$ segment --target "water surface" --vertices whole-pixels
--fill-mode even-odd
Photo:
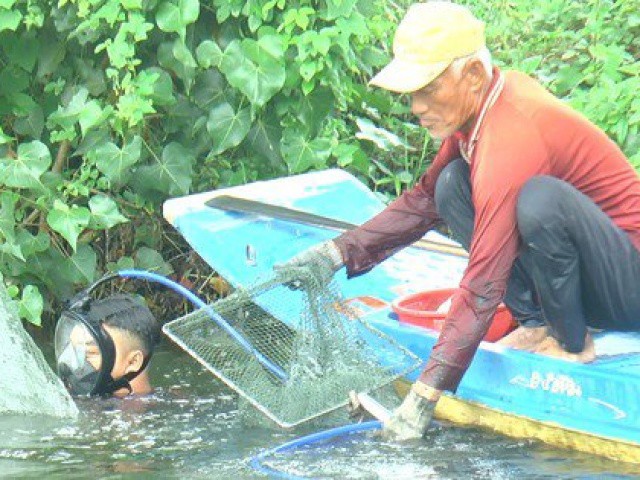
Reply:
[[[223,478],[227,480],[267,478],[248,466],[247,459],[265,449],[274,447],[299,436],[317,431],[323,427],[307,427],[291,432],[256,425],[253,421],[247,422],[239,412],[235,395],[181,351],[163,344],[152,362],[151,373],[156,389],[156,394],[143,399],[111,400],[85,400],[78,403],[82,415],[76,420],[64,420],[42,417],[0,416],[0,475],[4,478],[91,479],[114,478]],[[268,466],[302,477],[330,479],[556,479],[635,478],[640,468],[583,454],[548,447],[537,442],[511,439],[477,429],[440,425],[428,440],[401,445],[382,442],[370,435],[359,435],[329,444],[276,456],[267,461]],[[348,422],[347,417],[341,414],[331,420],[334,426]]]

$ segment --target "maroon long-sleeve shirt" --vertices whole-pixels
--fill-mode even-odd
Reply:
[[[443,168],[452,160],[464,153],[469,163],[475,219],[468,266],[456,293],[443,328],[420,380],[438,390],[453,390],[457,387],[490,323],[498,304],[502,301],[510,271],[520,243],[516,222],[516,203],[521,187],[535,175],[550,175],[568,182],[590,198],[627,234],[640,251],[640,180],[620,149],[597,127],[548,92],[536,80],[517,72],[500,72],[495,68],[494,78],[475,126],[467,136],[459,132],[444,140],[432,164],[413,189],[405,192],[382,212],[359,228],[343,234],[335,240],[345,261],[349,278],[364,273],[396,251],[418,239],[440,222],[434,203],[435,182]]]

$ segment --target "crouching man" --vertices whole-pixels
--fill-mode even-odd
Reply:
[[[349,278],[362,274],[444,221],[455,237],[469,251],[469,262],[438,339],[424,370],[404,401],[385,424],[386,434],[399,438],[420,437],[426,430],[442,390],[455,391],[471,361],[501,300],[505,302],[520,326],[502,341],[503,345],[579,362],[590,362],[596,357],[588,327],[622,330],[640,330],[640,180],[620,149],[596,126],[545,90],[536,80],[515,71],[502,71],[493,66],[485,44],[484,25],[462,6],[446,1],[412,4],[394,36],[394,60],[372,79],[371,84],[410,96],[412,112],[433,137],[443,140],[438,154],[415,186],[362,226],[295,256],[289,263],[331,262],[336,270],[345,265]]]

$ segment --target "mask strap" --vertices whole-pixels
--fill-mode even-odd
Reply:
[[[129,372],[116,380],[112,380],[109,385],[110,392],[114,392],[122,388],[126,388],[129,394],[133,393],[132,392],[132,388],[130,382],[145,370],[150,360],[150,356],[146,355],[140,368],[140,369],[134,372]]]

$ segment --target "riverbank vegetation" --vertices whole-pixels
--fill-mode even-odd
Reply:
[[[106,272],[128,267],[148,269],[172,276],[207,297],[224,293],[225,284],[211,274],[161,218],[161,204],[167,198],[269,178],[334,167],[347,169],[389,200],[412,184],[426,167],[437,145],[411,121],[406,100],[367,87],[367,79],[389,60],[392,34],[408,2],[349,0],[58,0],[0,0],[0,255],[0,269],[26,320],[37,323],[63,299]],[[598,124],[621,146],[636,168],[640,168],[640,13],[639,0],[510,0],[462,1],[487,22],[488,43],[499,66],[527,71]]]

